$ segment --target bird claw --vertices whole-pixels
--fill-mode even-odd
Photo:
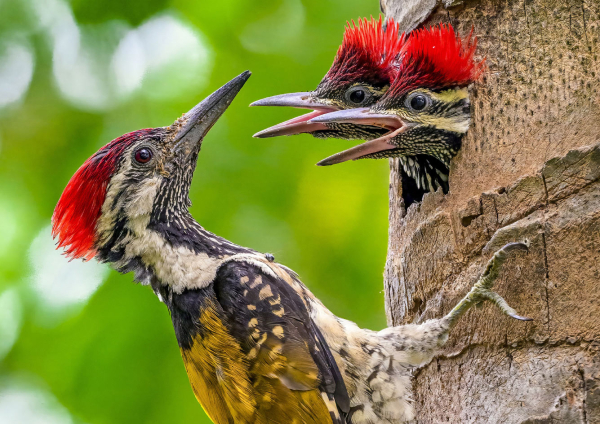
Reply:
[[[523,240],[525,241],[519,242],[514,242],[506,244],[501,250],[503,250],[508,253],[515,251],[524,251],[528,253],[529,253],[530,241],[527,239]]]
[[[470,293],[474,294],[473,295],[472,301],[477,302],[477,306],[482,305],[484,301],[489,300],[499,308],[503,313],[512,318],[524,321],[532,321],[533,319],[519,315],[516,312],[513,308],[509,306],[505,299],[497,293],[489,289],[474,286]]]
[[[446,319],[450,327],[454,325],[458,318],[474,305],[478,306],[483,302],[488,300],[498,306],[503,313],[515,319],[523,321],[532,321],[532,319],[517,314],[499,294],[491,290],[499,275],[499,271],[511,252],[518,251],[528,252],[530,244],[529,239],[522,242],[517,242],[509,243],[494,253],[494,254],[487,264],[484,272],[469,292],[455,307],[446,317]]]
[[[533,318],[526,317],[515,314],[509,314],[509,316],[515,319],[523,321],[533,321]]]

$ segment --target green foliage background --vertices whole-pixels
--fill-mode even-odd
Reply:
[[[259,140],[250,137],[256,132],[299,113],[288,109],[247,108],[249,102],[269,95],[313,89],[331,64],[348,19],[378,14],[377,0],[195,0],[147,0],[143,2],[80,0],[49,2],[65,6],[85,36],[89,52],[98,56],[102,65],[118,43],[120,34],[157,16],[170,16],[199,35],[210,53],[206,64],[194,69],[201,81],[188,87],[178,86],[187,64],[171,63],[164,71],[127,97],[110,96],[101,107],[85,105],[66,96],[53,71],[57,56],[53,49],[52,32],[46,29],[34,11],[46,2],[39,0],[0,0],[0,75],[9,44],[15,40],[28,48],[35,61],[30,85],[19,98],[0,107],[0,422],[35,422],[17,414],[5,421],[16,404],[12,395],[25,392],[44,393],[31,404],[43,409],[49,423],[209,423],[190,389],[166,308],[159,302],[149,288],[133,285],[131,276],[102,271],[103,282],[92,295],[61,308],[48,306],[38,292],[39,256],[30,245],[37,236],[44,244],[52,211],[71,174],[95,151],[113,138],[139,128],[167,125],[205,96],[241,72],[249,68],[254,74],[228,111],[204,141],[191,193],[194,216],[208,229],[239,244],[275,254],[277,260],[298,272],[303,280],[334,313],[376,330],[385,326],[382,278],[386,249],[388,161],[360,161],[320,169],[314,163],[349,146],[348,141],[318,140],[308,136]],[[97,270],[93,263],[69,264],[49,277],[59,296],[73,288],[60,289],[64,273]]]

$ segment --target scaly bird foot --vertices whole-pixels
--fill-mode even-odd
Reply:
[[[477,282],[468,293],[445,318],[451,328],[454,325],[460,316],[473,306],[488,300],[492,302],[499,307],[502,312],[513,318],[524,321],[532,321],[532,319],[518,315],[499,294],[491,290],[499,275],[500,270],[502,266],[507,259],[510,252],[517,251],[523,251],[528,252],[529,248],[529,240],[524,242],[509,243],[495,253],[492,258],[488,261],[485,271]]]

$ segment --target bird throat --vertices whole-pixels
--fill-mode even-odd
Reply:
[[[214,279],[217,271],[223,262],[232,256],[240,254],[255,254],[253,250],[239,246],[206,230],[195,221],[189,213],[185,212],[182,216],[172,217],[168,222],[151,220],[146,216],[129,220],[125,219],[115,224],[115,236],[98,251],[99,259],[110,263],[113,268],[122,273],[134,272],[134,280],[145,285],[160,285],[169,286],[174,293],[181,293],[186,290],[207,287]]]
[[[404,175],[402,177],[402,196],[407,209],[411,204],[422,201],[424,194],[431,192],[436,192],[440,187],[445,195],[449,190],[449,168],[447,164],[431,156],[425,155],[415,155],[417,156],[399,157],[399,161]]]

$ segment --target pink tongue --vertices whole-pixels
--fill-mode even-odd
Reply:
[[[323,124],[317,123],[308,123],[309,120],[315,117],[328,113],[330,111],[322,110],[317,110],[312,112],[302,115],[261,131],[255,134],[254,137],[259,138],[273,137],[276,136],[292,135],[311,132],[319,130],[325,130],[329,129]]]
[[[315,110],[315,111],[305,114],[295,118],[289,120],[277,125],[276,127],[304,122],[308,121],[318,116],[328,113],[327,111]]]

